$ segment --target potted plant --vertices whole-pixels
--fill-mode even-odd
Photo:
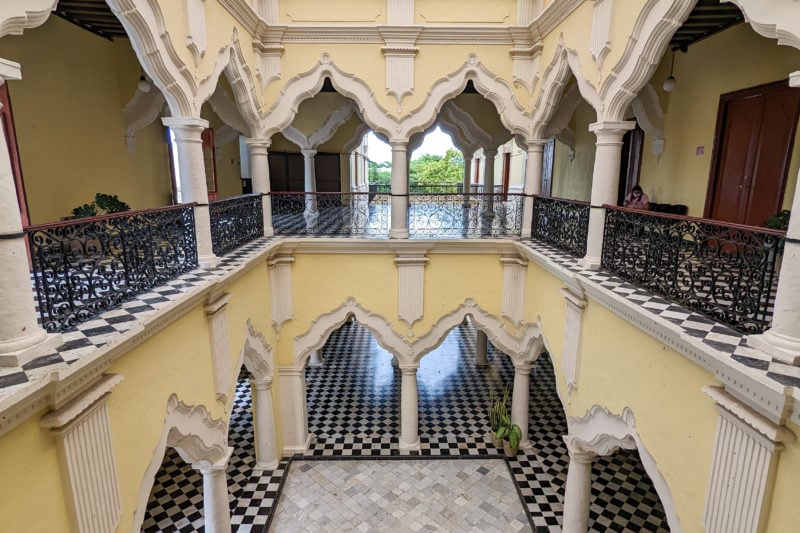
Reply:
[[[488,413],[490,424],[490,438],[493,444],[496,448],[500,448],[502,444],[502,439],[496,436],[501,427],[504,417],[508,418],[507,404],[509,395],[509,390],[506,386],[503,396],[501,400],[496,399],[494,391],[490,391],[489,406]]]
[[[503,420],[500,428],[496,434],[496,438],[501,439],[503,443],[504,452],[506,457],[513,457],[517,455],[518,448],[522,437],[522,432],[520,427],[516,424],[511,423],[510,418],[506,415]]]

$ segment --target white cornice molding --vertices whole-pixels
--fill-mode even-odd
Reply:
[[[7,35],[21,35],[25,29],[34,28],[43,24],[48,18],[57,5],[57,0],[25,0],[24,2],[10,1],[0,3],[0,38]]]
[[[735,416],[740,421],[764,437],[775,443],[787,443],[796,441],[796,436],[784,426],[775,424],[757,412],[736,399],[735,397],[727,393],[724,387],[710,386],[704,386],[701,390],[714,400],[718,406]]]
[[[40,419],[40,426],[44,428],[61,428],[72,422],[99,400],[111,392],[111,390],[124,380],[124,376],[117,374],[111,374],[103,376],[92,386],[86,390],[78,397],[72,400],[60,408],[49,413]]]

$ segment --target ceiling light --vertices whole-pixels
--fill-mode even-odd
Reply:
[[[148,92],[152,89],[150,82],[146,78],[142,70],[137,86],[138,90],[144,93]]]
[[[664,81],[663,86],[663,90],[667,92],[673,92],[677,86],[677,81],[673,74],[675,57],[675,53],[673,49],[672,55],[672,59],[670,73],[669,77]]]

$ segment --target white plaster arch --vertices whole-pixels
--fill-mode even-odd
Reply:
[[[506,328],[506,322],[482,309],[474,300],[468,299],[455,309],[438,320],[427,333],[412,341],[396,332],[389,321],[379,314],[370,311],[361,306],[354,298],[348,298],[344,303],[335,309],[319,316],[311,322],[308,331],[294,338],[294,359],[296,368],[303,368],[311,354],[323,346],[332,332],[339,327],[352,315],[359,323],[373,334],[379,345],[397,357],[400,364],[416,365],[423,356],[437,348],[454,328],[461,324],[467,315],[471,316],[477,327],[486,333],[490,341],[516,363],[534,363],[542,353],[544,346],[539,325],[530,323],[522,324],[517,330],[517,334],[510,333]]]
[[[250,318],[246,323],[244,344],[240,353],[238,362],[235,368],[240,368],[243,363],[245,367],[252,375],[255,379],[268,381],[272,381],[275,372],[274,355],[272,347],[266,341],[262,333],[255,329]]]
[[[787,2],[783,0],[724,0],[737,6],[743,13],[746,21],[750,24],[754,31],[767,38],[777,39],[778,44],[789,46],[800,49],[800,17],[797,12],[797,3]]]
[[[350,153],[353,151],[362,143],[364,135],[366,135],[370,130],[369,126],[362,120],[362,121],[356,128],[352,138],[348,141],[343,144],[342,149],[342,153]]]
[[[228,432],[228,425],[221,419],[214,419],[204,405],[186,405],[173,393],[167,401],[166,416],[161,437],[154,450],[152,459],[146,470],[138,493],[137,504],[134,514],[132,532],[139,532],[145,515],[148,498],[154,482],[155,476],[163,461],[164,455],[167,447],[174,447],[185,461],[195,464],[213,464],[226,458],[228,454],[227,436]]]
[[[596,404],[590,408],[584,416],[579,418],[567,417],[569,434],[563,438],[569,449],[601,456],[610,455],[620,448],[629,449],[637,449],[644,468],[651,479],[664,508],[668,523],[672,532],[679,533],[681,528],[674,501],[666,481],[658,469],[657,464],[644,445],[635,427],[635,418],[631,409],[626,406],[621,415],[612,414],[609,409]]]
[[[251,68],[247,64],[242,51],[237,29],[234,28],[228,53],[228,61],[224,68],[225,75],[234,93],[234,97],[238,111],[248,127],[248,131],[241,132],[250,137],[262,130],[263,116],[261,111],[262,103],[256,91],[257,84]],[[215,89],[218,83],[218,77],[214,83]]]
[[[564,92],[548,123],[546,131],[543,138],[548,138],[557,136],[563,131],[569,128],[569,124],[577,108],[583,99],[576,84],[572,86]]]
[[[659,141],[664,141],[664,113],[662,108],[656,91],[650,83],[646,83],[641,90],[631,103],[631,108],[635,117],[637,122],[645,133]]]
[[[545,132],[557,109],[570,76],[574,75],[579,93],[598,113],[602,106],[600,96],[595,89],[583,76],[577,52],[566,45],[562,34],[559,44],[556,48],[553,58],[543,73],[540,93],[536,101],[532,118],[532,126],[533,134],[531,138],[538,139],[545,138]]]
[[[137,89],[133,96],[123,109],[123,118],[125,126],[126,136],[126,145],[129,151],[135,150],[135,134],[140,130],[147,126],[160,116],[166,103],[163,94],[157,90],[151,90],[145,93]]]
[[[282,133],[286,139],[294,143],[303,150],[316,150],[317,147],[331,139],[336,133],[339,127],[350,119],[350,118],[356,111],[356,107],[352,100],[347,100],[342,106],[334,110],[326,119],[319,129],[307,136],[293,126],[289,126],[284,129]]]
[[[645,84],[649,81],[662,57],[672,36],[688,17],[698,0],[647,0],[635,24],[621,58],[605,79],[600,90],[603,106],[597,109],[599,121],[622,121],[629,105]]]
[[[0,38],[7,35],[21,35],[25,29],[34,28],[43,24],[48,18],[51,12],[56,8],[57,0],[27,0],[24,2],[2,2],[0,5]]]
[[[479,126],[471,115],[465,111],[451,99],[442,106],[441,115],[443,119],[451,122],[467,135],[471,136],[474,144],[479,148],[486,150],[492,149],[505,142],[500,139],[494,138]],[[508,133],[509,138],[512,133]]]
[[[250,128],[242,116],[237,106],[224,89],[219,84],[215,91],[208,100],[209,105],[226,126],[244,135],[249,135]]]

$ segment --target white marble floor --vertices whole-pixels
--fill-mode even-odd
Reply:
[[[290,533],[310,531],[353,532],[416,532],[420,531],[492,533],[526,531],[530,528],[528,520],[505,462],[501,459],[401,460],[295,460],[292,464],[270,530]]]

